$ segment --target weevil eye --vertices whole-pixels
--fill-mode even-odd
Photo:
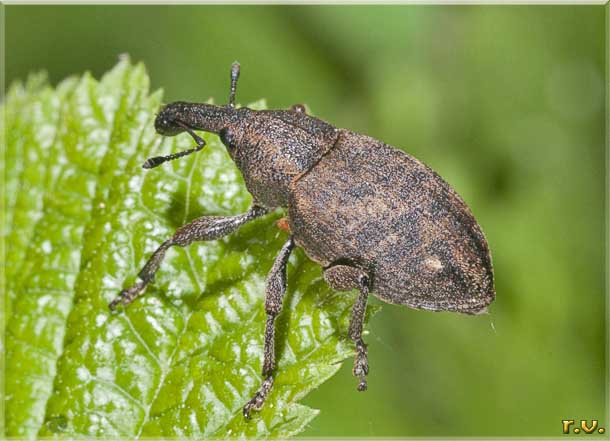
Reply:
[[[176,135],[183,132],[184,128],[177,124],[169,106],[167,106],[160,111],[155,120],[155,130],[160,134],[166,136],[171,136]]]
[[[227,148],[232,149],[235,147],[235,138],[234,134],[232,130],[228,128],[223,128],[219,133],[220,138],[223,143]]]

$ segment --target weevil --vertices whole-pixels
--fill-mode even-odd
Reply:
[[[241,226],[280,207],[288,214],[277,224],[290,235],[276,257],[266,281],[263,381],[251,400],[243,407],[243,415],[250,419],[251,412],[260,410],[273,386],[276,364],[274,347],[275,320],[282,308],[282,301],[287,288],[286,269],[290,254],[296,246],[300,246],[308,257],[322,266],[324,279],[336,291],[358,290],[359,294],[353,306],[348,333],[355,346],[353,374],[358,378],[357,390],[366,391],[369,368],[367,348],[362,338],[363,324],[368,297],[371,292],[383,301],[418,309],[476,314],[484,312],[495,297],[493,269],[489,250],[484,234],[464,201],[436,172],[403,151],[365,135],[338,128],[307,113],[303,105],[297,104],[286,110],[254,110],[234,105],[240,66],[236,61],[231,67],[229,103],[223,106],[175,101],[162,107],[155,120],[155,129],[160,135],[171,136],[186,132],[196,141],[196,147],[182,152],[148,159],[142,167],[150,168],[201,150],[206,144],[194,131],[210,132],[218,135],[244,177],[245,185],[253,197],[253,205],[246,213],[227,217],[203,216],[181,227],[153,253],[139,273],[136,283],[122,291],[109,305],[112,310],[120,303],[127,305],[134,301],[153,279],[168,249],[173,246],[184,247],[196,241],[215,240],[234,232]]]

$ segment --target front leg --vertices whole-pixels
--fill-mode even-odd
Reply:
[[[207,241],[221,238],[233,232],[246,223],[269,212],[267,208],[255,205],[247,212],[241,215],[224,217],[216,216],[206,216],[198,218],[178,229],[174,235],[160,246],[152,255],[138,274],[138,281],[132,286],[121,291],[119,295],[109,305],[110,310],[114,310],[118,304],[122,303],[126,306],[133,302],[149,283],[154,280],[155,275],[168,249],[173,246],[184,247],[196,241]]]
[[[271,269],[266,282],[265,299],[265,308],[267,316],[264,338],[264,360],[262,374],[264,378],[260,388],[252,399],[243,407],[243,415],[249,420],[251,410],[257,411],[261,409],[273,385],[273,376],[275,368],[275,319],[282,309],[282,302],[286,289],[286,269],[289,257],[295,245],[292,235],[281,249]]]

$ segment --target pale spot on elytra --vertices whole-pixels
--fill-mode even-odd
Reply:
[[[436,270],[436,271],[440,270],[444,267],[443,266],[441,262],[437,257],[433,256],[429,257],[424,260],[424,264],[431,269]]]

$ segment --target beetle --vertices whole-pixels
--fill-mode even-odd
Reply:
[[[326,282],[336,291],[358,290],[359,294],[352,310],[348,334],[355,345],[354,374],[358,379],[357,390],[364,391],[367,387],[366,378],[369,370],[367,348],[362,338],[363,324],[368,297],[371,292],[383,301],[418,309],[476,314],[484,312],[495,297],[493,269],[489,250],[484,234],[464,201],[437,173],[405,152],[365,135],[338,128],[307,113],[303,105],[297,104],[286,110],[253,110],[246,107],[235,108],[235,95],[241,66],[236,61],[231,67],[229,104],[223,106],[183,102],[173,102],[162,107],[155,120],[155,129],[161,135],[172,136],[187,132],[198,145],[187,151],[147,159],[142,167],[150,168],[201,150],[206,145],[195,130],[217,133],[244,177],[245,185],[253,197],[253,205],[246,213],[233,216],[203,216],[181,227],[153,253],[139,273],[136,283],[122,291],[108,306],[114,310],[119,303],[130,305],[154,278],[168,248],[217,239],[236,231],[240,226],[281,206],[288,214],[278,225],[290,233],[273,264],[266,281],[263,380],[261,386],[242,410],[246,418],[261,409],[273,385],[276,364],[274,346],[275,320],[282,308],[282,301],[287,288],[286,267],[291,251],[299,245],[309,258],[321,265]]]

